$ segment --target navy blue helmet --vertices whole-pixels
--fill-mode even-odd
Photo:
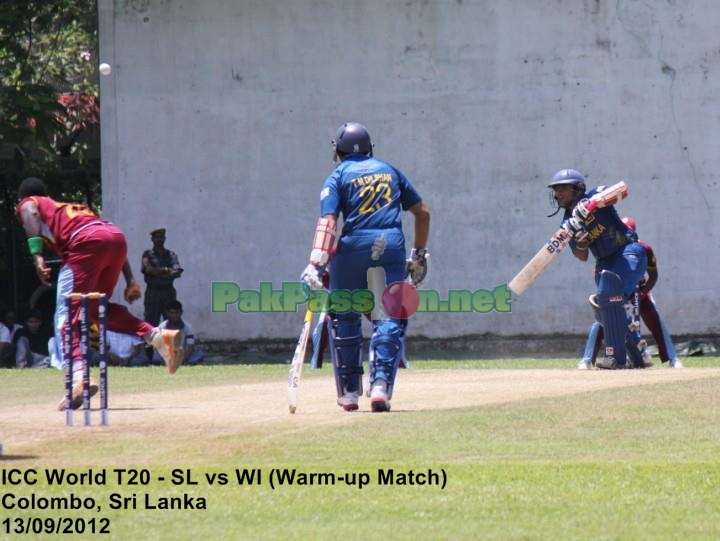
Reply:
[[[555,174],[548,186],[552,188],[554,186],[567,184],[572,185],[579,189],[580,192],[585,192],[586,188],[585,178],[579,171],[572,169],[562,169]]]
[[[355,154],[364,154],[372,156],[372,145],[370,136],[365,126],[356,122],[347,122],[338,128],[334,142],[336,151],[344,155]]]

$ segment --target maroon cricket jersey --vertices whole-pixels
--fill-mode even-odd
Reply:
[[[647,262],[648,260],[647,267],[649,268],[653,268],[657,267],[657,263],[652,246],[644,241],[637,241],[643,247],[646,252],[647,256]]]
[[[41,235],[46,245],[48,246],[62,258],[66,256],[68,246],[80,231],[93,224],[109,223],[99,218],[90,208],[82,204],[57,202],[51,198],[42,196],[32,196],[22,200],[16,207],[16,214],[21,225],[22,221],[21,210],[24,205],[31,201],[36,204],[42,221]]]

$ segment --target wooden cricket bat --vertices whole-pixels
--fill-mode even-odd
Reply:
[[[310,363],[310,367],[313,369],[321,369],[323,362],[323,351],[327,341],[327,325],[326,320],[328,312],[322,311],[319,316],[312,333],[312,353]]]
[[[298,389],[306,353],[311,327],[313,313],[308,308],[306,311],[302,330],[297,344],[289,371],[288,380],[288,395],[289,413],[293,415],[296,411],[298,398]]]
[[[525,266],[508,284],[509,289],[516,295],[521,295],[537,279],[564,248],[566,248],[572,238],[572,233],[564,227],[560,227],[549,240]],[[591,213],[598,208],[602,208],[613,205],[628,196],[628,190],[626,182],[622,181],[591,197],[587,207]]]

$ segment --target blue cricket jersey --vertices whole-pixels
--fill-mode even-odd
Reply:
[[[321,194],[321,217],[331,213],[337,217],[342,213],[344,222],[342,234],[347,235],[364,230],[401,229],[401,212],[409,209],[421,201],[421,197],[404,174],[390,164],[379,159],[362,155],[350,155],[343,160],[325,181]]]
[[[614,206],[610,206],[598,209],[585,220],[585,227],[588,233],[590,242],[589,248],[596,259],[603,259],[621,253],[626,245],[637,241],[637,236],[634,230],[628,227],[623,223]],[[605,189],[609,186],[599,186],[583,194],[583,198],[589,198]],[[563,224],[572,216],[572,210],[565,209]],[[570,244],[574,249],[576,240],[572,239]]]
[[[321,193],[320,216],[331,215],[343,217],[343,227],[336,251],[330,265],[330,290],[343,289],[353,290],[367,287],[367,268],[379,266],[384,268],[388,284],[405,279],[405,246],[401,217],[402,211],[407,210],[423,200],[409,181],[398,169],[379,159],[357,154],[348,156],[340,163],[326,180]],[[377,261],[371,259],[371,248],[381,233],[385,233],[387,245],[383,253]]]

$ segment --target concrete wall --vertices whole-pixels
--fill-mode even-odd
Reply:
[[[259,281],[295,281],[306,263],[317,215],[320,186],[331,170],[330,143],[337,125],[352,118],[368,125],[377,154],[402,169],[420,190],[432,211],[432,274],[428,286],[445,294],[450,289],[491,289],[510,280],[554,231],[560,219],[551,217],[546,181],[559,168],[574,167],[586,173],[590,186],[627,179],[632,194],[618,209],[636,218],[641,236],[654,246],[661,266],[656,299],[673,333],[720,331],[717,285],[713,270],[719,268],[718,123],[720,116],[720,4],[707,0],[634,1],[630,0],[514,0],[510,2],[460,0],[99,0],[101,59],[114,65],[113,74],[101,80],[104,212],[127,231],[133,265],[137,268],[142,250],[150,247],[148,231],[160,225],[168,228],[167,246],[177,252],[187,272],[177,284],[187,315],[205,338],[289,337],[298,333],[300,315],[211,314],[211,281],[233,280],[244,288],[257,289]],[[513,306],[512,314],[421,314],[411,320],[411,333],[437,337],[486,332],[498,334],[584,332],[592,317],[585,300],[594,288],[592,268],[566,253]]]

